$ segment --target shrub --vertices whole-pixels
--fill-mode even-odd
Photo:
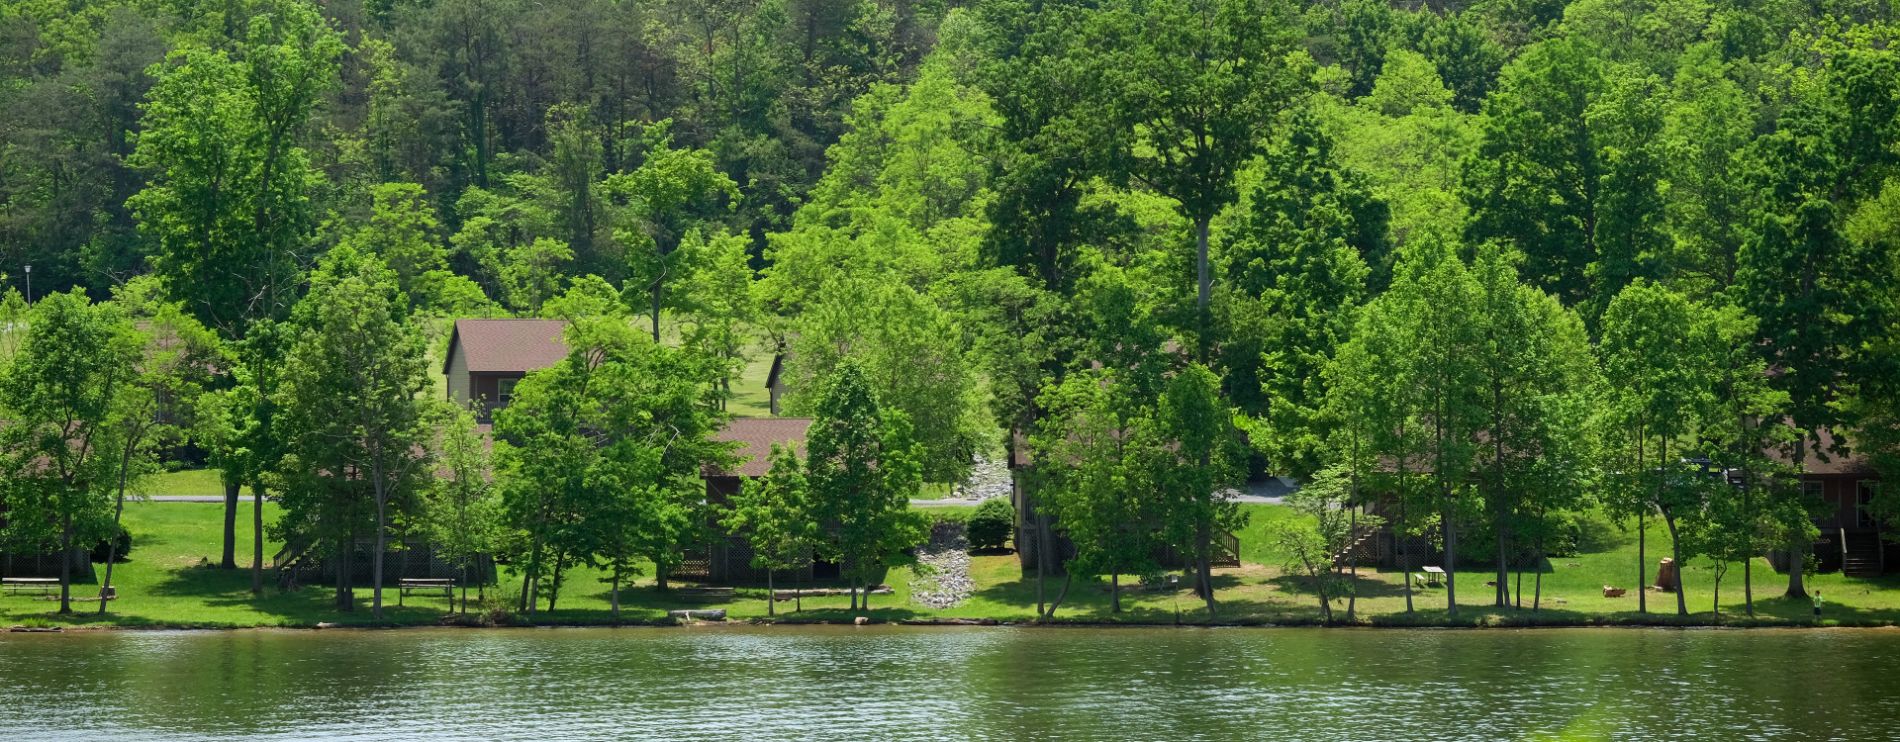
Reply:
[[[1015,515],[1012,505],[1004,498],[992,498],[984,501],[970,518],[967,527],[967,538],[974,549],[1000,549],[1006,545],[1014,525]]]
[[[92,548],[90,558],[93,563],[104,563],[108,558],[108,551],[116,540],[116,549],[113,553],[116,562],[124,562],[132,549],[132,539],[129,531],[121,528],[115,538],[103,539]]]

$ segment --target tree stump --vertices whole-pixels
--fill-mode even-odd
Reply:
[[[1619,598],[1624,596],[1627,591],[1623,588],[1615,587],[1608,585],[1603,585],[1603,597],[1608,598]]]
[[[1658,590],[1665,592],[1674,592],[1680,588],[1680,577],[1677,565],[1673,558],[1664,558],[1659,561],[1654,586]]]

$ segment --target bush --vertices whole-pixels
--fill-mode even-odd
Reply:
[[[121,528],[115,538],[103,539],[92,548],[90,558],[93,563],[104,563],[108,558],[108,550],[116,543],[116,551],[111,552],[116,562],[124,562],[132,549],[132,539],[128,530]]]
[[[974,549],[999,549],[1005,546],[1014,527],[1015,515],[1013,508],[1007,499],[998,497],[985,500],[970,518],[967,527],[967,538]]]

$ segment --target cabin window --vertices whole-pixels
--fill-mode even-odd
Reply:
[[[518,379],[510,378],[505,378],[497,380],[497,402],[494,408],[498,409],[508,406],[511,402],[513,390]]]
[[[1877,527],[1877,517],[1874,511],[1874,504],[1879,492],[1879,482],[1867,480],[1862,480],[1857,483],[1856,504],[1857,523],[1860,528],[1867,529],[1873,529]]]

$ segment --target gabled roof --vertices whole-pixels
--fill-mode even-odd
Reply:
[[[811,418],[735,418],[724,428],[713,435],[714,440],[739,443],[733,452],[737,462],[736,471],[708,472],[709,476],[761,477],[768,473],[770,466],[770,452],[774,443],[790,446],[802,456],[804,452],[808,431],[812,423]]]
[[[468,371],[477,373],[514,372],[523,373],[553,366],[567,356],[568,350],[562,337],[567,323],[562,320],[538,319],[457,319],[450,338],[448,352],[445,356],[443,371],[448,372],[450,360],[459,348],[464,355]]]
[[[787,357],[786,352],[782,350],[774,354],[766,379],[765,388],[769,390],[778,387]]]

